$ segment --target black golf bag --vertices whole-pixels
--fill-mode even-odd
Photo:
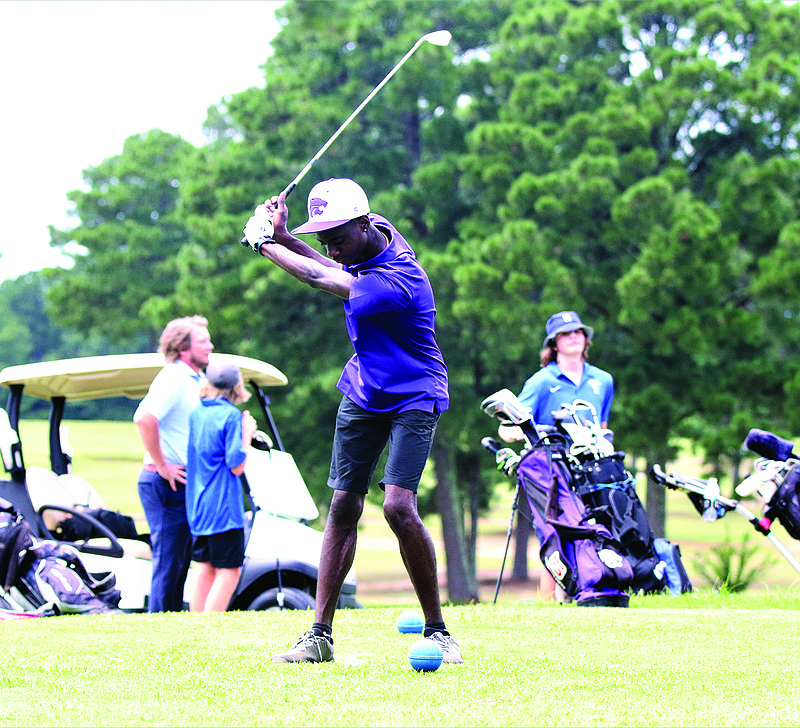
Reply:
[[[763,516],[771,522],[777,520],[792,538],[800,540],[800,464],[795,464],[785,477],[764,509]]]
[[[754,472],[736,486],[736,494],[743,497],[757,495],[762,507],[761,516],[752,512],[739,500],[722,496],[716,478],[699,478],[664,472],[660,465],[654,464],[651,470],[652,478],[669,489],[680,490],[686,494],[704,521],[713,522],[724,517],[729,511],[737,512],[749,522],[757,532],[766,537],[789,563],[796,572],[800,575],[800,564],[791,551],[783,545],[771,528],[774,521],[778,521],[792,538],[800,540],[800,461],[794,453],[792,442],[770,432],[758,429],[751,429],[744,443],[747,448],[760,456],[753,462]]]
[[[570,462],[575,490],[584,502],[591,518],[604,525],[619,543],[633,570],[633,577],[630,587],[633,592],[655,593],[664,591],[667,586],[665,570],[666,564],[656,552],[654,537],[644,508],[635,490],[635,480],[624,464],[624,453],[616,452],[610,455],[580,462]]]
[[[78,551],[73,547],[53,541],[36,539],[32,535],[28,523],[16,512],[11,503],[0,498],[0,608],[26,613],[35,613],[43,615],[117,613],[121,595],[115,587],[116,581],[113,573],[90,574],[81,560]]]
[[[540,545],[540,557],[544,566],[566,593],[575,599],[578,606],[604,606],[627,607],[629,598],[625,592],[631,586],[633,571],[618,542],[602,523],[593,521],[583,502],[571,486],[572,476],[566,463],[563,451],[555,447],[546,439],[535,444],[518,463],[516,473],[530,505],[534,529]]]
[[[763,485],[755,490],[766,500],[763,512],[764,525],[768,528],[775,519],[783,526],[792,538],[800,540],[800,463],[793,451],[793,443],[770,432],[757,429],[751,429],[745,441],[746,448],[762,456],[762,460],[755,463],[765,471],[772,471],[773,477],[764,480]],[[770,494],[766,484],[770,482],[774,492]]]

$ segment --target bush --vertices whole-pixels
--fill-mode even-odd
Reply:
[[[776,557],[769,555],[755,565],[752,560],[759,550],[759,544],[749,545],[749,536],[745,535],[738,546],[727,540],[711,548],[709,553],[696,554],[692,561],[697,573],[708,582],[714,591],[743,592],[759,578],[762,573],[776,563]]]

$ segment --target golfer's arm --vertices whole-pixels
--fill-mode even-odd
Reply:
[[[153,414],[146,413],[137,419],[135,423],[139,431],[143,444],[153,461],[155,466],[163,469],[166,465],[166,461],[161,450],[159,432],[159,424],[157,419]]]
[[[297,279],[312,287],[332,293],[343,299],[348,300],[353,276],[345,271],[336,262],[332,267],[327,259],[320,261],[313,257],[307,256],[290,249],[281,244],[261,244],[260,249],[260,254]]]
[[[289,234],[281,235],[276,231],[276,243],[303,257],[309,258],[326,267],[337,268],[342,268],[339,264],[324,255],[300,239]],[[262,246],[262,254],[265,254],[263,250]]]

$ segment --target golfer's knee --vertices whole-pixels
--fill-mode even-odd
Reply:
[[[416,509],[414,505],[406,502],[390,501],[385,501],[383,508],[384,517],[387,522],[394,531],[403,530],[419,522],[419,517]]]
[[[334,526],[338,529],[351,529],[356,528],[363,511],[364,501],[364,497],[357,494],[351,494],[338,491],[332,502],[329,514],[328,523]],[[338,493],[344,493],[339,496]]]

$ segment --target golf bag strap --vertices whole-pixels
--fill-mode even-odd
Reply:
[[[634,500],[626,495],[624,512],[618,514],[615,507],[616,501],[612,496],[611,501],[613,513],[618,522],[616,529],[617,533],[615,534],[619,542],[626,544],[637,539],[639,535],[639,525],[633,517]],[[622,489],[617,489],[623,492]]]
[[[558,494],[559,488],[557,476],[553,475],[548,493],[545,509],[545,520],[557,530],[562,538],[567,541],[573,541],[585,539],[595,539],[597,536],[597,530],[591,527],[569,525],[562,523],[559,519],[561,513],[558,504]]]

